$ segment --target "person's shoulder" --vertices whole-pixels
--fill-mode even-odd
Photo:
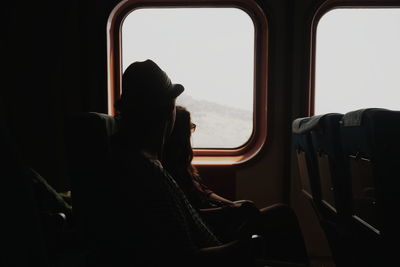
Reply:
[[[121,167],[121,171],[132,175],[140,180],[144,180],[141,182],[149,182],[161,179],[165,174],[164,174],[162,165],[158,162],[154,161],[150,159],[144,155],[139,151],[131,151],[128,153],[124,154],[124,158],[120,160]]]
[[[124,163],[129,170],[135,172],[143,172],[148,173],[154,171],[155,168],[151,161],[143,155],[140,151],[135,150],[131,150],[129,151],[128,151],[122,155],[120,155],[120,157],[122,156],[121,162],[125,162]]]
[[[143,166],[150,172],[153,177],[153,178],[158,180],[163,179],[168,175],[167,171],[165,170],[160,161],[157,160],[147,159],[146,163]]]

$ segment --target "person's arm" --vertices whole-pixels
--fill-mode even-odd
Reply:
[[[204,184],[200,177],[193,177],[193,183],[196,189],[205,196],[208,200],[218,202],[220,202],[229,206],[237,206],[234,202],[221,196],[220,196],[211,190],[208,186]]]
[[[238,205],[234,202],[221,196],[220,196],[217,194],[213,192],[207,196],[211,200],[217,201],[221,202],[230,206],[236,206]]]

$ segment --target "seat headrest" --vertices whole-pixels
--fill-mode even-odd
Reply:
[[[328,113],[326,114],[318,115],[310,117],[306,117],[295,119],[292,124],[292,133],[301,134],[305,134],[303,133],[309,132],[318,128],[320,120],[324,118],[326,116],[332,114],[337,114],[341,115],[338,113]]]
[[[389,111],[388,109],[376,108],[364,108],[366,109],[361,109],[352,111],[345,114],[344,115],[342,119],[343,125],[343,126],[348,127],[356,126],[360,126],[362,125],[363,117],[364,117],[366,113],[373,111]]]
[[[110,138],[117,130],[117,124],[115,118],[106,114],[91,112],[86,113],[79,113],[71,114],[68,119],[67,130],[67,141],[68,145],[67,147],[69,156],[71,161],[77,161],[77,157],[85,161],[89,157],[93,160],[104,157],[104,153],[108,153]]]
[[[74,114],[71,118],[73,123],[75,127],[80,126],[88,130],[88,129],[97,131],[101,130],[105,130],[105,132],[104,132],[107,136],[111,136],[113,134],[117,131],[117,125],[116,121],[114,117],[106,114],[94,112],[88,112],[86,113],[80,113]]]

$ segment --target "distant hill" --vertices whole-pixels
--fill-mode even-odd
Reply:
[[[253,124],[252,119],[252,112],[236,108],[223,105],[209,101],[195,99],[184,94],[177,99],[177,105],[181,105],[187,108],[191,112],[192,120],[197,126],[194,134],[192,138],[193,146],[196,147],[206,147],[221,148],[238,147],[245,143],[251,136]]]

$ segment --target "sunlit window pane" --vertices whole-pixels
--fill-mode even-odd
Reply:
[[[250,17],[242,10],[234,8],[144,8],[133,11],[127,16],[122,25],[122,62],[124,71],[132,62],[151,59],[167,72],[173,82],[183,84],[186,90],[177,100],[177,104],[185,106],[191,113],[193,121],[198,127],[193,135],[193,146],[197,148],[233,148],[241,146],[250,138],[253,128],[254,46],[254,26]]]
[[[400,77],[399,73],[400,67],[400,9],[394,8],[342,8],[330,11],[322,17],[317,27],[316,46],[315,93],[315,113],[320,114],[331,112],[337,112],[344,113],[352,110],[371,107],[376,107],[400,110]]]

